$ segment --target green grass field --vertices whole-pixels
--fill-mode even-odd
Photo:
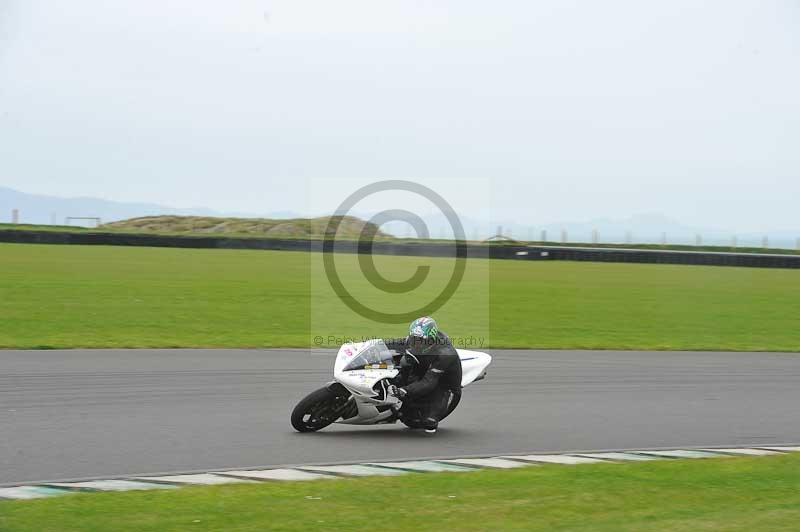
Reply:
[[[173,491],[79,494],[37,501],[0,502],[0,529],[5,532],[138,531],[383,530],[551,530],[634,531],[796,531],[800,522],[800,455],[778,457],[659,461],[645,463],[531,467],[514,471],[407,475],[403,477],[327,480],[309,482],[187,488]]]
[[[406,326],[373,323],[350,313],[332,293],[318,263],[321,253],[153,248],[0,244],[0,348],[134,347],[309,347],[315,335],[401,335]],[[433,315],[452,336],[485,335],[492,347],[742,350],[800,351],[800,271],[789,270],[665,265],[469,260],[464,282],[449,303]],[[336,256],[344,280],[358,300],[387,309],[406,306],[423,297],[418,294],[388,297],[365,284],[353,255]],[[376,256],[377,270],[396,280],[405,278],[422,259],[432,266],[432,289],[445,283],[452,268],[449,259]]]

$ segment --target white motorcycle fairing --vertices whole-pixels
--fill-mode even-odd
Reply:
[[[356,410],[353,415],[345,419],[340,419],[336,423],[363,425],[396,421],[396,413],[402,405],[402,401],[387,393],[387,380],[396,377],[400,370],[394,366],[393,354],[386,346],[382,340],[371,340],[366,342],[345,344],[339,349],[334,367],[334,379],[352,393],[350,400],[355,402]],[[462,388],[484,377],[486,369],[493,358],[486,353],[474,351],[457,349],[462,365]]]

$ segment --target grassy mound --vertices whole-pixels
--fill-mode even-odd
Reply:
[[[100,229],[110,229],[115,231],[178,234],[214,234],[253,235],[271,237],[320,238],[325,235],[331,217],[287,219],[208,217],[194,216],[165,216],[140,217],[103,224]],[[351,216],[339,217],[338,237],[358,237],[363,230],[381,237],[389,237],[373,224]]]

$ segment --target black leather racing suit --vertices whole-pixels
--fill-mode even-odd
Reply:
[[[428,428],[436,428],[439,421],[446,415],[450,396],[461,394],[462,367],[458,354],[446,334],[439,332],[435,343],[426,350],[424,354],[417,356],[408,351],[407,339],[384,340],[388,348],[403,355],[406,359],[411,358],[413,363],[401,363],[401,371],[398,384],[408,393],[401,412],[413,423]]]

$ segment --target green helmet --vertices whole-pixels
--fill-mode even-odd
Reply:
[[[409,328],[409,337],[423,338],[429,340],[435,340],[438,335],[438,328],[436,322],[430,317],[425,316],[417,319],[412,322]]]

